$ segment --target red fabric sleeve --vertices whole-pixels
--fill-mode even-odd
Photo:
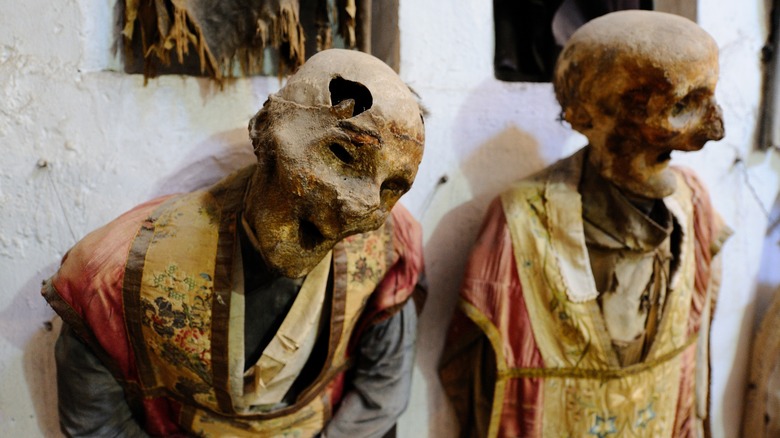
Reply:
[[[490,206],[466,268],[461,297],[484,313],[505,337],[504,353],[509,367],[542,367],[542,359],[533,336],[533,332],[523,296],[523,292],[516,266],[511,237],[500,199],[496,199]]]
[[[477,308],[501,333],[500,346],[493,345],[492,351],[499,349],[508,368],[543,368],[543,361],[535,341],[516,266],[511,236],[500,199],[496,199],[489,207],[477,240],[474,245],[466,268],[461,293],[461,299]],[[470,366],[485,366],[490,360],[474,361],[475,349],[461,344],[468,342],[475,347],[492,345],[483,332],[483,341],[471,341],[476,326],[458,311],[451,325],[442,370],[444,387],[451,383],[459,384],[462,388],[446,388],[455,405],[461,405],[470,398],[473,406],[455,406],[460,414],[475,418],[461,418],[461,426],[477,432],[487,429],[492,402],[488,403],[481,399],[481,394],[492,394],[491,390],[486,391],[481,386],[495,384],[495,376],[478,369],[466,369]],[[503,394],[496,394],[503,399],[499,436],[535,437],[540,435],[543,393],[540,379],[524,378],[508,380]],[[464,378],[475,380],[470,386],[463,384]],[[462,436],[469,436],[470,431],[463,431]],[[483,381],[477,382],[475,376],[480,376]],[[468,396],[464,391],[471,392]]]
[[[90,342],[89,336],[82,331],[89,330],[99,344],[93,347],[100,347],[113,360],[114,364],[107,364],[111,369],[122,373],[120,377],[133,379],[136,372],[135,365],[127,337],[123,315],[122,289],[126,262],[131,245],[140,226],[156,207],[171,196],[158,198],[140,205],[129,211],[103,227],[92,232],[74,246],[63,258],[61,266],[52,279],[52,285],[61,299],[70,306],[73,311],[64,316],[56,304],[51,304],[86,342]],[[81,320],[71,320],[77,316]]]

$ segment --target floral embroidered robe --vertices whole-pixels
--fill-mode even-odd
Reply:
[[[708,363],[706,349],[707,332],[699,341],[700,327],[708,327],[717,285],[711,267],[712,259],[729,233],[711,207],[705,190],[689,171],[676,170],[678,186],[676,193],[664,201],[682,230],[678,268],[671,282],[661,322],[647,358],[634,366],[620,367],[600,310],[585,243],[578,186],[585,154],[584,150],[513,186],[492,204],[468,263],[459,306],[451,326],[441,370],[441,378],[460,419],[462,436],[517,437],[578,436],[610,437],[627,436],[697,436],[700,417],[706,416],[706,400],[696,400],[697,386],[707,386]],[[697,382],[696,367],[704,367],[704,381]]]
[[[422,268],[420,225],[399,205],[383,227],[375,231],[350,237],[333,247],[333,257],[327,357],[323,368],[314,382],[301,392],[293,404],[277,410],[237,409],[242,392],[243,361],[231,360],[229,349],[230,329],[243,330],[243,321],[231,321],[232,265],[244,195],[254,167],[247,167],[203,191],[163,197],[138,206],[82,240],[64,256],[60,270],[43,287],[42,293],[61,317],[74,329],[121,383],[132,408],[144,413],[144,429],[152,435],[168,435],[185,432],[208,436],[281,436],[287,434],[306,436],[317,434],[329,420],[340,398],[345,371],[351,366],[350,353],[361,327],[393,313],[411,296]]]

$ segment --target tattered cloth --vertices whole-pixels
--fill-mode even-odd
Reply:
[[[155,77],[159,65],[170,66],[174,54],[174,61],[182,64],[193,49],[200,62],[200,72],[217,80],[232,76],[237,61],[244,76],[262,72],[265,47],[279,49],[279,73],[293,71],[305,61],[305,37],[302,25],[299,0],[223,0],[218,2],[202,0],[125,0],[123,35],[127,52],[131,54],[139,38],[144,60],[144,76]],[[305,3],[306,7],[314,7],[314,25],[316,29],[317,51],[331,47],[331,30],[328,0],[313,0]],[[335,7],[339,32],[344,38],[349,49],[355,46],[356,0],[337,0]]]

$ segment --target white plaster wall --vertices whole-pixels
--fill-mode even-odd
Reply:
[[[52,314],[38,293],[40,281],[53,273],[61,256],[77,239],[137,203],[159,194],[196,188],[251,159],[245,123],[279,84],[275,78],[256,78],[231,82],[222,92],[206,80],[165,76],[144,87],[142,78],[104,70],[117,64],[112,53],[114,0],[67,0],[59,2],[28,0],[24,2],[0,1],[0,226],[0,436],[58,436],[52,345],[56,330],[46,328]],[[414,189],[403,201],[424,225],[430,295],[422,319],[412,402],[400,425],[400,437],[453,436],[455,421],[434,372],[467,255],[487,203],[510,181],[529,174],[577,149],[584,141],[556,120],[558,109],[549,84],[506,84],[492,78],[492,11],[487,0],[435,1],[401,1],[402,76],[420,93],[432,113],[427,122],[427,151]],[[697,153],[674,159],[695,168],[710,187],[715,205],[736,232],[725,248],[724,283],[714,325],[713,370],[713,416],[716,437],[737,436],[746,361],[755,308],[756,285],[768,210],[777,197],[780,175],[778,154],[753,152],[760,89],[759,56],[766,32],[764,0],[741,2],[699,0],[700,21],[721,46],[722,79],[717,93],[726,114],[727,138]],[[762,284],[772,288],[780,281],[776,276],[762,275]],[[775,272],[772,264],[761,269]]]

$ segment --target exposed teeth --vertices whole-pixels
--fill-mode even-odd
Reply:
[[[299,222],[299,239],[301,247],[305,249],[313,249],[325,240],[323,235],[315,224],[307,220],[301,219]]]

